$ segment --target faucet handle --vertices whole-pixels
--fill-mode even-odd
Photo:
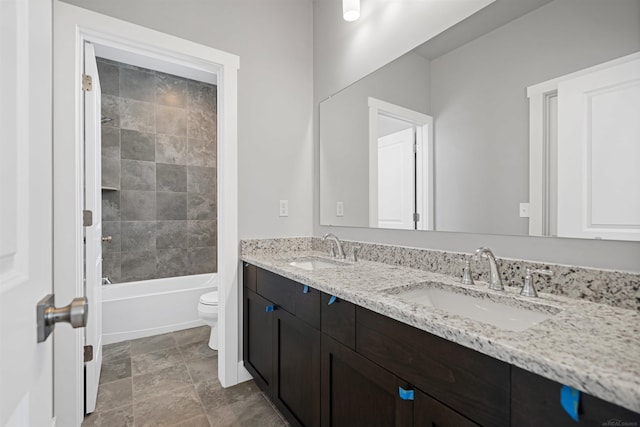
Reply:
[[[358,261],[357,255],[359,251],[360,251],[362,247],[360,246],[353,246],[351,250],[351,252],[348,259],[349,262],[354,262],[354,263]]]
[[[471,269],[470,260],[466,259],[467,260],[463,259],[464,260],[460,260],[460,262],[464,262],[465,264],[462,275],[461,282],[462,284],[467,285],[475,285],[474,279],[473,278]]]
[[[553,275],[553,271],[546,269],[536,269],[526,268],[525,271],[524,285],[520,293],[520,295],[531,297],[539,297],[535,288],[535,282],[532,275],[535,274],[547,275],[549,276]]]

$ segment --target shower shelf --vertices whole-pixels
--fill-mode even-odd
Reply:
[[[107,186],[103,186],[100,188],[104,191],[118,191],[121,189],[114,187]]]

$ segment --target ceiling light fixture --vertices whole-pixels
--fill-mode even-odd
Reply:
[[[360,16],[360,0],[343,0],[343,16],[344,20],[349,22],[357,20]]]

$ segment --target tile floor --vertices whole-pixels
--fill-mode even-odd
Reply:
[[[283,418],[251,380],[223,390],[217,378],[217,353],[207,346],[210,330],[207,326],[108,345],[103,347],[103,362],[96,411],[84,419],[83,427],[155,426],[196,427],[239,426],[288,426]]]

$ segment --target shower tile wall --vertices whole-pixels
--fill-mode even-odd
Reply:
[[[98,66],[102,95],[102,116],[111,119],[102,125],[102,206],[103,236],[112,235],[112,242],[103,244],[103,273],[114,283],[215,272],[217,268],[217,220],[216,203],[217,195],[216,154],[217,86],[98,58]]]

